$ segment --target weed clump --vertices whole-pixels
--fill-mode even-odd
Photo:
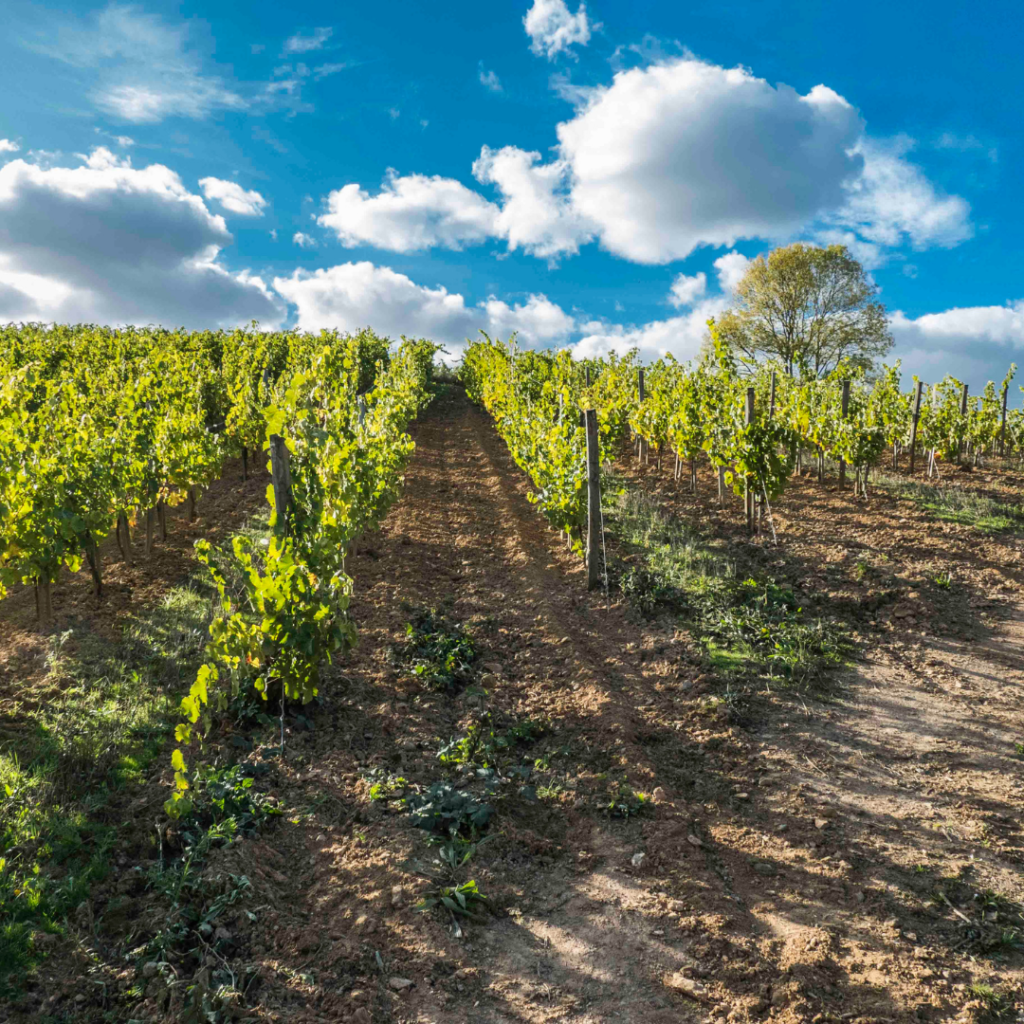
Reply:
[[[406,625],[404,642],[391,651],[391,661],[405,666],[431,689],[441,691],[452,690],[472,679],[472,666],[478,653],[474,642],[461,623],[451,622],[443,612],[433,608],[418,611]]]

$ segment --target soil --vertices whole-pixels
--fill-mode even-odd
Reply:
[[[526,498],[529,487],[487,417],[456,390],[441,395],[412,429],[417,444],[401,500],[351,563],[360,644],[333,672],[308,730],[292,718],[285,760],[265,779],[286,814],[259,836],[216,852],[207,871],[246,874],[253,886],[245,908],[222,919],[234,941],[233,971],[251,979],[235,1018],[261,1021],[450,1024],[667,1024],[684,1020],[811,1022],[981,1021],[1024,1011],[1024,954],[1003,936],[1024,903],[1023,762],[1014,745],[1024,740],[1024,566],[1021,537],[995,538],[929,518],[914,505],[878,493],[865,500],[798,479],[772,513],[779,543],[746,540],[735,498],[720,510],[706,471],[694,498],[662,471],[625,458],[618,469],[672,511],[730,543],[739,563],[800,587],[811,611],[842,617],[859,637],[857,660],[820,693],[801,693],[770,686],[734,699],[685,630],[669,617],[642,622],[616,596],[585,592],[585,571]],[[506,795],[469,871],[493,905],[486,921],[468,923],[460,940],[440,912],[418,913],[425,842],[403,813],[370,801],[366,774],[382,767],[425,785],[439,778],[438,743],[461,734],[486,711],[497,723],[546,718],[551,730],[529,750],[555,766],[542,799]],[[41,1007],[64,1020],[98,1020],[135,976],[81,920],[38,972]],[[433,606],[467,625],[482,649],[478,682],[453,695],[427,691],[391,655],[414,608]],[[4,603],[6,665],[40,651],[17,602]],[[623,819],[601,813],[610,781],[653,795],[653,807]],[[151,984],[126,1016],[146,1022],[183,1019],[161,984]],[[166,771],[146,797],[154,814],[166,795]],[[1001,1007],[979,995],[979,983],[1005,994]],[[44,1019],[23,1001],[11,1020]],[[102,916],[105,892],[85,917]],[[933,580],[950,571],[948,590]]]

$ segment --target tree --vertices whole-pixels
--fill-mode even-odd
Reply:
[[[802,376],[821,377],[831,372],[844,357],[854,366],[870,370],[875,360],[888,352],[893,343],[888,327],[885,307],[874,299],[879,289],[842,244],[823,248],[796,242],[755,258],[737,287],[735,307],[725,312],[719,322],[720,335],[745,362],[753,363],[764,357],[781,359],[791,376],[797,369]]]

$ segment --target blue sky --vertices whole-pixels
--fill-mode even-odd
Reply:
[[[707,317],[724,309],[747,259],[785,241],[843,242],[869,267],[882,292],[905,369],[931,379],[950,371],[978,386],[1024,356],[1024,285],[1020,283],[1022,18],[1019,5],[887,4],[788,3],[588,4],[541,0],[486,5],[168,4],[47,6],[8,0],[8,43],[0,80],[0,318],[217,326],[245,322],[354,329],[369,323],[386,333],[433,336],[454,350],[480,327],[542,346],[572,344],[585,353],[640,347],[645,355],[696,353]]]

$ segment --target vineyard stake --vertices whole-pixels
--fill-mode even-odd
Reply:
[[[644,370],[641,366],[638,370],[638,401],[641,405],[645,399],[645,389]],[[644,441],[642,436],[638,435],[638,459],[644,461]]]
[[[752,534],[754,527],[753,515],[754,505],[754,494],[750,486],[749,473],[744,475],[744,497],[748,534]],[[746,393],[745,424],[749,426],[754,423],[755,413],[755,387],[748,387]]]
[[[161,540],[166,541],[168,536],[167,532],[166,515],[166,504],[160,499],[157,504],[157,513]]]
[[[776,391],[777,373],[774,369],[771,373],[770,384],[769,419],[774,418],[775,407],[776,403]]]
[[[276,531],[281,535],[289,534],[288,515],[291,505],[291,485],[289,463],[289,453],[284,438],[277,434],[271,434],[270,439],[270,447],[272,482],[277,520]]]
[[[911,476],[914,472],[915,448],[919,422],[921,413],[921,409],[923,386],[923,382],[917,381],[913,409],[912,426],[910,444],[910,459],[909,472]]]
[[[1000,432],[1000,457],[1005,456],[1005,437],[1007,413],[1008,389],[1008,383],[1004,383],[1002,391],[1001,425]]]
[[[847,416],[850,396],[850,380],[843,380],[841,383],[842,388],[841,405],[841,418],[845,420]],[[845,486],[846,466],[845,459],[840,456],[839,463],[839,486],[841,490]]]
[[[968,405],[968,390],[969,386],[965,383],[962,388],[961,405],[960,414],[962,418],[966,418]],[[957,463],[961,461],[963,446],[963,438],[958,439],[957,458]]]
[[[588,526],[586,550],[587,570],[587,590],[593,590],[601,584],[601,575],[599,567],[599,541],[601,533],[601,501],[598,427],[596,410],[590,409],[585,411],[587,451],[588,510]]]

